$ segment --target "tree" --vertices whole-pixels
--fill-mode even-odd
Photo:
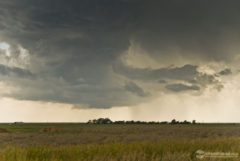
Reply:
[[[177,122],[174,118],[171,122],[171,124],[176,124]]]
[[[100,119],[89,120],[88,123],[89,123],[92,124],[90,123],[95,124],[109,124],[113,122],[108,118],[98,118]]]
[[[190,124],[192,123],[186,120],[185,120],[181,123],[186,124]]]

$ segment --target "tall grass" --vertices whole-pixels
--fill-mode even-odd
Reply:
[[[24,145],[20,146],[14,145],[10,145],[0,148],[0,161],[168,161],[185,161],[196,160],[194,153],[200,149],[206,151],[219,152],[240,152],[240,138],[227,138],[211,139],[207,139],[201,139],[187,140],[189,139],[172,140],[168,139],[156,142],[139,142],[125,143],[117,142],[98,144],[91,144],[69,145],[32,145],[28,146]]]

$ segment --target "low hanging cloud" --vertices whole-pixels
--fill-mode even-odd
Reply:
[[[149,95],[150,94],[146,93],[143,89],[133,82],[127,82],[124,87],[127,91],[131,92],[141,97],[145,97]]]
[[[159,80],[158,82],[162,84],[164,84],[168,82],[165,80]]]
[[[0,64],[0,77],[4,76],[11,77],[29,78],[33,78],[35,76],[28,70],[16,67],[10,67]]]
[[[219,72],[220,75],[228,75],[232,74],[232,73],[231,69],[227,68],[228,69],[225,69]]]
[[[197,66],[188,64],[181,67],[167,68],[156,69],[146,68],[142,69],[140,68],[136,68],[124,65],[123,63],[119,63],[113,66],[113,68],[114,72],[124,75],[129,78],[132,79],[136,79],[148,81],[151,80],[155,80],[168,79],[177,80],[192,81],[195,76],[199,75],[199,74],[197,70]]]
[[[179,91],[189,92],[193,91],[197,92],[205,89],[210,86],[220,91],[223,87],[221,76],[230,75],[230,70],[215,69],[221,73],[213,73],[201,72],[197,69],[212,62],[216,64],[223,63],[227,66],[233,62],[239,61],[238,56],[240,37],[239,24],[239,1],[233,1],[229,3],[222,0],[204,1],[194,1],[190,0],[178,1],[132,0],[109,0],[95,1],[83,0],[55,1],[43,0],[39,1],[27,0],[9,0],[0,2],[0,43],[5,41],[9,46],[8,55],[5,50],[0,49],[0,74],[3,82],[17,89],[4,96],[16,99],[68,103],[80,107],[85,104],[87,108],[108,108],[116,106],[132,106],[153,98],[159,92],[171,91],[177,95]],[[141,68],[127,65],[119,60],[129,49],[133,40],[144,50],[148,57],[158,64],[164,63],[165,67],[157,68]],[[172,64],[177,66],[167,67]]]
[[[165,88],[169,90],[174,92],[189,91],[190,90],[195,91],[199,91],[200,89],[200,87],[195,85],[190,85],[192,86],[181,84],[168,84],[170,85],[166,85]]]
[[[113,66],[113,71],[118,74],[122,75],[128,78],[128,79],[139,80],[145,82],[152,82],[161,81],[161,83],[163,79],[166,79],[170,81],[181,81],[192,84],[192,86],[188,86],[181,84],[170,84],[165,87],[169,90],[177,92],[181,90],[185,90],[189,89],[196,90],[200,90],[200,87],[205,88],[210,85],[212,85],[218,88],[223,85],[220,82],[217,78],[215,74],[209,74],[203,73],[198,71],[198,66],[188,64],[181,67],[170,67],[157,69],[145,68],[136,68],[129,66],[125,65],[122,63],[118,63],[117,65]],[[168,83],[165,80],[164,83]]]

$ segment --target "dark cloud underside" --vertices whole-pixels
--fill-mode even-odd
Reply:
[[[131,92],[138,95],[138,96],[143,97],[148,96],[148,94],[143,91],[143,89],[133,82],[127,82],[124,87],[127,91]]]
[[[196,91],[200,90],[200,87],[199,87],[195,85],[190,86],[182,84],[170,84],[166,86],[167,89],[171,91],[178,92],[190,90]]]
[[[200,91],[209,86],[223,87],[215,74],[207,74],[198,70],[200,66],[193,63],[203,64],[212,61],[217,62],[231,63],[236,57],[239,49],[240,25],[239,17],[240,13],[240,2],[236,0],[229,1],[217,0],[203,0],[199,1],[191,0],[176,1],[172,0],[114,0],[67,0],[7,0],[0,0],[0,41],[8,43],[10,55],[4,50],[0,49],[0,73],[2,81],[19,89],[6,96],[18,99],[69,103],[77,105],[81,104],[96,108],[108,108],[114,106],[128,106],[136,104],[151,98],[156,92],[168,90],[173,92],[186,91]],[[150,68],[139,68],[127,65],[119,59],[131,46],[131,42],[138,43],[150,58],[160,63],[166,60],[177,60],[177,56],[194,62],[180,66],[154,69]],[[219,75],[228,75],[232,73],[230,69],[219,69]],[[28,59],[23,58],[21,49],[25,49],[28,53]],[[157,87],[149,89],[149,84]],[[188,87],[184,83],[190,84]]]
[[[220,75],[228,75],[232,74],[232,73],[231,69],[227,68],[228,69],[225,69],[219,72]]]

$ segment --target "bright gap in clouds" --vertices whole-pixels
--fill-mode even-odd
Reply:
[[[130,120],[129,112],[129,108],[127,107],[116,108],[108,109],[73,109],[71,104],[51,103],[50,102],[46,103],[47,102],[30,101],[16,100],[8,98],[2,98],[0,101],[0,122],[13,122],[17,121],[30,122],[86,122],[91,119],[102,117],[106,117],[117,120]]]
[[[2,42],[0,44],[0,49],[7,50],[9,49],[10,45],[8,43]]]

